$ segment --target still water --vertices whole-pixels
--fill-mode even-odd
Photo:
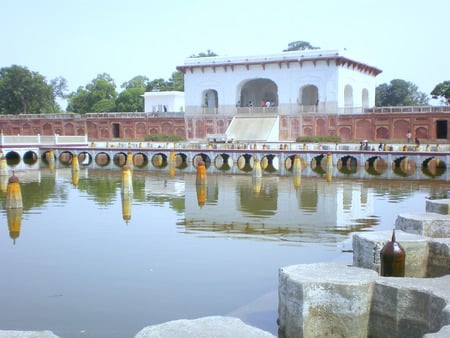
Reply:
[[[206,189],[197,189],[194,174],[181,174],[171,177],[165,172],[133,172],[133,195],[121,194],[121,171],[81,170],[78,177],[73,177],[70,169],[43,170],[18,172],[24,205],[20,226],[8,224],[8,213],[5,209],[5,179],[1,185],[0,265],[2,273],[0,280],[0,330],[50,330],[62,337],[132,337],[145,326],[183,318],[195,318],[212,315],[229,315],[238,317],[250,324],[276,334],[278,268],[294,264],[337,261],[351,265],[351,233],[355,231],[371,231],[392,229],[397,215],[402,212],[425,212],[425,198],[444,197],[450,188],[448,181],[433,181],[336,179],[328,182],[322,177],[302,177],[300,186],[295,188],[291,177],[265,176],[259,182],[248,175],[209,175]]]

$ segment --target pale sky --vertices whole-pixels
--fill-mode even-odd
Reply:
[[[138,75],[145,75],[151,80],[158,78],[168,80],[179,65],[189,56],[210,50],[221,56],[261,55],[279,53],[292,41],[302,40],[324,49],[346,49],[351,59],[377,67],[383,71],[377,78],[377,84],[388,83],[393,79],[401,79],[415,83],[419,90],[428,94],[436,84],[450,79],[450,44],[448,40],[450,33],[450,0],[290,0],[266,1],[228,0],[224,1],[204,0],[73,0],[69,1],[53,0],[0,0],[1,16],[0,68],[19,65],[41,74],[49,80],[61,76],[67,79],[70,92],[92,81],[98,74],[107,73],[113,78],[119,92],[121,84]]]

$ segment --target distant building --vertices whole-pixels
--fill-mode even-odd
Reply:
[[[188,138],[200,138],[210,134],[226,133],[228,139],[247,141],[257,141],[268,140],[266,135],[272,135],[270,141],[286,137],[281,134],[280,117],[286,116],[289,121],[319,114],[359,114],[375,105],[375,77],[382,71],[377,68],[351,59],[337,50],[304,50],[260,56],[188,58],[178,70],[184,73],[185,103],[185,112]],[[219,116],[223,122],[200,124],[199,119],[210,118],[217,122]],[[288,135],[300,131],[301,127],[297,125]],[[280,130],[274,138],[272,130]],[[260,131],[249,133],[249,128]],[[263,122],[267,117],[273,120]],[[231,131],[227,126],[233,126]],[[209,130],[204,130],[203,125]]]
[[[304,50],[261,56],[187,58],[183,65],[176,68],[184,73],[184,82],[186,98],[186,114],[212,113],[221,114],[233,114],[247,111],[241,108],[276,108],[277,114],[307,113],[311,112],[334,113],[361,113],[364,108],[374,107],[375,103],[375,78],[381,70],[350,58],[335,50]],[[263,112],[269,109],[255,109]]]
[[[175,91],[154,91],[150,92],[145,92],[143,96],[144,98],[144,111],[148,113],[177,112],[184,112],[185,102],[185,97],[183,92]]]

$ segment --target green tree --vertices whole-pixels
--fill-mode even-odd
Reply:
[[[320,49],[320,47],[316,47],[312,46],[309,42],[305,41],[295,41],[288,44],[288,48],[282,51],[285,52],[289,51],[306,50],[311,50]]]
[[[102,99],[93,104],[90,110],[92,112],[114,112],[116,111],[116,107],[115,100],[113,99]]]
[[[170,90],[170,88],[167,81],[166,81],[162,78],[158,78],[160,79],[155,79],[149,82],[146,87],[146,91],[166,91]]]
[[[208,49],[206,53],[205,52],[201,52],[195,55],[196,54],[191,55],[190,58],[195,58],[208,57],[212,57],[217,56],[219,55],[214,52]]]
[[[127,89],[132,88],[146,88],[147,84],[148,84],[149,80],[146,76],[139,75],[132,78],[132,79],[128,81],[123,83],[121,86],[121,88]]]
[[[376,91],[375,102],[376,106],[411,106],[428,105],[428,98],[426,94],[422,92],[418,91],[418,87],[411,82],[399,79],[394,79],[388,84],[385,83],[377,86]]]
[[[116,110],[120,112],[144,112],[144,100],[142,96],[145,92],[145,88],[128,88],[120,93],[117,98],[115,102]]]
[[[437,84],[430,94],[431,94],[433,98],[437,99],[438,98],[442,98],[446,105],[450,104],[450,81],[444,81],[444,82]]]
[[[36,72],[32,72],[25,67],[15,65],[0,69],[0,114],[26,114],[31,113],[35,114],[48,113],[52,112],[56,106],[53,87],[45,81],[45,77]]]
[[[169,84],[171,84],[171,90],[178,91],[184,91],[184,74],[181,72],[179,71],[175,71],[177,72],[173,72],[171,77],[169,80]]]
[[[62,110],[60,109],[59,105],[56,102],[57,98],[63,99],[67,97],[66,96],[65,92],[67,91],[68,87],[67,81],[65,78],[61,77],[57,77],[57,78],[51,80],[50,83],[53,89],[52,94],[53,109],[53,113],[56,113]]]
[[[98,75],[91,83],[87,84],[85,88],[79,87],[76,92],[69,94],[67,111],[69,111],[82,114],[90,112],[94,112],[107,111],[107,112],[114,111],[112,108],[117,97],[116,86],[109,74],[104,73]]]

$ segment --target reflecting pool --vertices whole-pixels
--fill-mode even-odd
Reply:
[[[23,210],[15,213],[5,209],[7,178],[2,178],[0,184],[0,199],[2,203],[0,239],[0,264],[2,271],[0,282],[0,329],[35,330],[47,329],[62,337],[132,337],[145,326],[182,318],[195,318],[212,315],[227,315],[239,317],[246,322],[276,334],[278,275],[279,267],[295,264],[336,261],[351,264],[351,233],[355,231],[371,231],[392,229],[398,213],[425,211],[425,198],[444,197],[450,188],[449,182],[435,181],[333,179],[329,181],[322,177],[306,177],[296,180],[291,177],[267,176],[257,179],[250,175],[208,175],[206,185],[196,186],[196,175],[137,171],[133,172],[133,193],[129,194],[121,191],[121,170],[82,170],[74,176],[70,168],[51,171],[47,169],[15,172],[21,183]]]

